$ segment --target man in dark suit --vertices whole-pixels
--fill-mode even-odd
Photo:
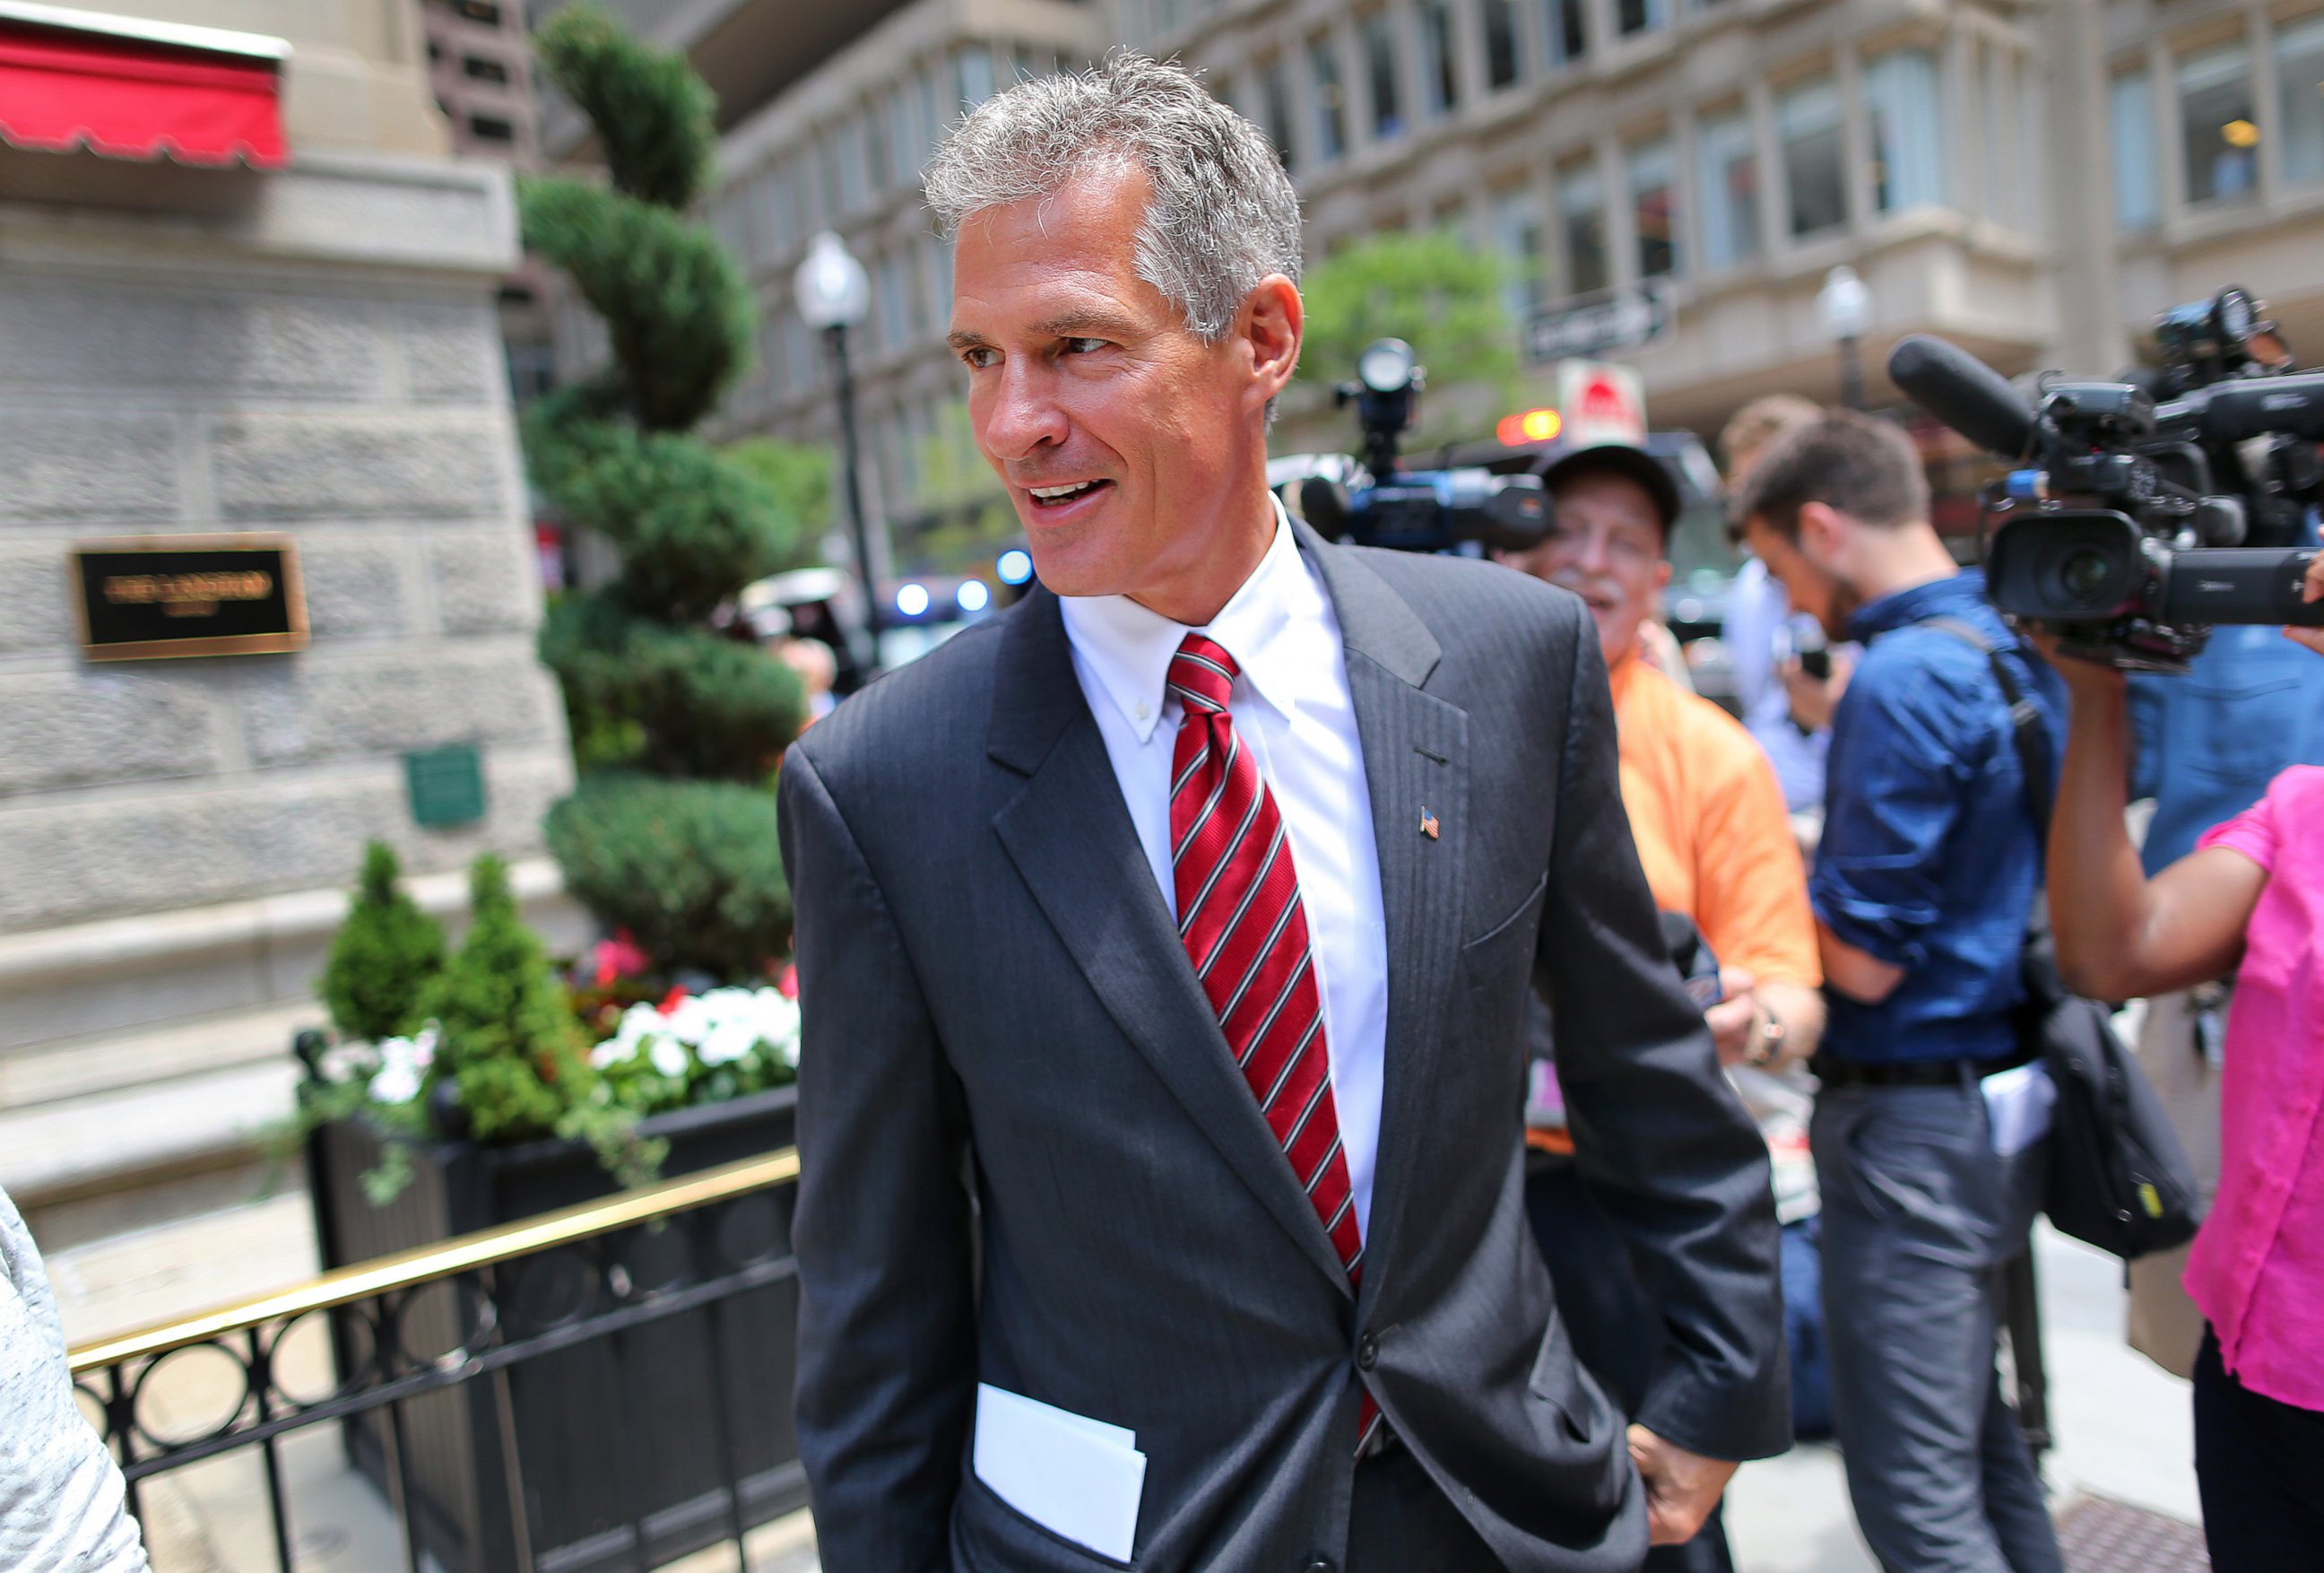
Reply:
[[[1300,347],[1297,202],[1265,139],[1179,69],[1120,54],[1093,73],[1027,81],[972,115],[930,167],[930,203],[957,233],[952,326],[979,444],[1010,488],[1045,588],[844,704],[790,751],[782,777],[783,847],[796,893],[802,1004],[799,1439],[832,1573],[1087,1569],[1629,1570],[1656,1541],[1692,1535],[1739,1460],[1789,1442],[1767,1160],[1669,962],[1619,801],[1608,682],[1588,612],[1572,596],[1485,564],[1332,547],[1286,518],[1265,486],[1265,426]],[[1572,1356],[1522,1203],[1523,1009],[1536,984],[1550,995],[1580,1162],[1606,1211],[1665,1286],[1664,1356],[1629,1430]]]

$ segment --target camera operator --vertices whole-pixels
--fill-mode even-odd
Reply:
[[[2069,658],[2059,662],[2071,695],[2071,721],[2049,851],[2050,902],[2061,973],[2078,993],[2111,999],[2165,994],[2236,971],[2236,991],[2227,1024],[2220,1084],[2220,1172],[2217,1198],[2192,1248],[2184,1284],[2208,1321],[2192,1377],[2197,1472],[2212,1565],[2220,1573],[2324,1566],[2324,1051],[2317,1028],[2324,1001],[2324,856],[2314,829],[2324,815],[2324,769],[2295,765],[2278,774],[2259,803],[2202,835],[2194,851],[2149,877],[2124,826],[2130,731],[2124,675],[2106,666]],[[2324,599],[2324,557],[2309,567],[2304,598]],[[2297,628],[2289,636],[2324,653],[2324,634]]]
[[[1672,570],[1665,554],[1681,501],[1669,472],[1640,449],[1606,443],[1564,454],[1542,477],[1553,503],[1551,531],[1538,546],[1498,554],[1504,563],[1579,594],[1591,608],[1609,675],[1618,738],[1621,799],[1656,906],[1689,918],[1719,961],[1722,998],[1705,1012],[1722,1063],[1774,1069],[1812,1051],[1825,1015],[1804,877],[1773,768],[1741,726],[1712,703],[1683,689],[1646,656],[1642,639]],[[1568,1158],[1546,1157],[1528,1166],[1526,1201],[1578,1356],[1628,1411],[1637,1407],[1664,1341],[1656,1299]],[[1733,1566],[1717,1510],[1691,1541],[1652,1550],[1646,1573],[1730,1573]]]
[[[2153,802],[2140,851],[2143,872],[2151,878],[2194,850],[2200,834],[2253,806],[2280,770],[2295,763],[2324,764],[2324,684],[2316,683],[2306,654],[2265,625],[2217,627],[2183,677],[2134,674],[2128,687],[2134,744],[2129,795]],[[2229,989],[2208,980],[2193,988],[2148,999],[2137,1048],[2144,1073],[2161,1094],[2209,1200],[2218,1172],[2218,1074]],[[2204,1321],[2181,1283],[2190,1247],[2183,1246],[2129,1262],[2128,1343],[2174,1375],[2192,1377]]]
[[[1982,574],[1959,570],[1929,522],[1927,483],[1913,443],[1894,425],[1837,411],[1783,438],[1758,464],[1736,506],[1752,545],[1799,608],[1815,616],[1830,636],[1867,645],[1833,720],[1823,833],[1810,885],[1830,1005],[1811,1140],[1823,1208],[1823,1290],[1836,1423],[1859,1528],[1886,1568],[1970,1573],[2057,1573],[2062,1563],[2037,1474],[1999,1383],[1996,1363],[2003,1268],[2025,1249],[2047,1152],[2043,1139],[2010,1140],[1984,1078],[2025,1061],[2012,1014],[2023,997],[2020,948],[2040,875],[2041,846],[2014,744],[2011,713],[1985,652],[1933,622],[1954,621],[1992,646],[2056,727],[2063,707],[2058,681],[1986,604]]]

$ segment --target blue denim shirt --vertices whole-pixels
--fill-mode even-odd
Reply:
[[[1914,625],[1933,617],[1955,618],[1978,628],[2000,651],[2043,715],[2053,780],[2065,734],[2063,684],[2003,623],[1985,599],[1984,574],[1975,569],[1868,603],[1851,618],[1849,634],[1868,645],[1836,712],[1827,780],[1827,816],[1810,889],[1815,913],[1840,939],[1906,972],[1886,1000],[1868,1005],[1832,991],[1824,1049],[1857,1063],[2003,1056],[2015,1046],[2009,1013],[2021,1000],[2020,952],[2028,915],[2041,884],[2042,854],[2005,700],[1984,654],[1948,632]]]
[[[2142,848],[2142,860],[2150,877],[2193,850],[2200,835],[2257,803],[2276,774],[2292,764],[2324,764],[2324,670],[2315,653],[2292,643],[2272,626],[2218,626],[2183,677],[2135,676],[2131,683],[2131,707],[2137,738],[2132,795],[2155,799],[2155,810]]]

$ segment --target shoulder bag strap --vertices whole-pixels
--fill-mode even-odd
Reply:
[[[1965,620],[1947,616],[1924,619],[1922,625],[1950,635],[1983,652],[2006,701],[2027,798],[2034,813],[2037,840],[2045,843],[2051,818],[2052,794],[2046,730],[2038,707],[2028,697],[1992,642],[1979,630]]]

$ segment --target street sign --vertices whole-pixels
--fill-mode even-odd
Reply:
[[[1572,448],[1611,442],[1643,447],[1647,431],[1641,378],[1634,369],[1618,364],[1568,359],[1558,367],[1559,399],[1563,439]]]
[[[1599,356],[1614,351],[1638,347],[1662,338],[1669,327],[1671,314],[1660,286],[1650,282],[1536,315],[1528,324],[1525,338],[1526,358],[1533,364],[1545,364],[1569,358]]]

